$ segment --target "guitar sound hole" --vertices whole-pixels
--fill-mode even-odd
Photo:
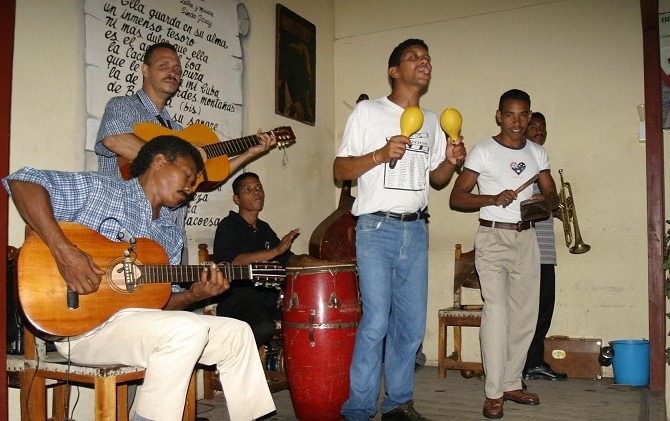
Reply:
[[[111,288],[116,291],[122,293],[129,293],[126,283],[126,279],[124,271],[123,258],[118,258],[110,263],[107,270],[107,280]],[[137,264],[132,266],[133,269],[132,280],[134,280],[135,290],[139,289],[141,285],[137,284],[142,272],[135,266],[141,264],[138,262],[134,262]]]

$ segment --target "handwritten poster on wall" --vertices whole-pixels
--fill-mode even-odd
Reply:
[[[240,0],[85,0],[86,46],[87,151],[94,151],[96,136],[106,103],[114,96],[134,95],[142,86],[141,66],[144,52],[148,46],[158,42],[168,42],[175,45],[182,64],[183,72],[180,89],[167,105],[168,112],[184,127],[200,122],[213,129],[221,140],[241,137],[243,120],[242,79],[243,62],[238,27],[238,5],[242,7]],[[233,208],[232,193],[227,183],[217,190],[207,193],[198,193],[190,206],[186,223],[190,262],[197,261],[197,244],[203,242],[211,245],[218,222]],[[87,152],[87,160],[95,159],[95,154]]]

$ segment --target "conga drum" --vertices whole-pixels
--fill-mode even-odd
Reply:
[[[333,264],[317,266],[288,267],[284,294],[282,329],[284,340],[285,368],[296,418],[302,421],[320,420],[326,421],[343,419],[340,410],[349,393],[349,371],[352,358],[357,328],[361,315],[356,268],[354,264]]]

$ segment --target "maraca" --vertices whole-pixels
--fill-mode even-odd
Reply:
[[[416,106],[412,106],[405,109],[402,114],[400,120],[401,135],[409,138],[419,130],[423,125],[424,116],[420,108]],[[398,159],[395,158],[390,161],[389,166],[392,170],[395,166]]]
[[[462,124],[462,117],[459,111],[453,108],[447,108],[442,112],[440,119],[441,127],[447,134],[450,138],[453,144],[457,144]]]

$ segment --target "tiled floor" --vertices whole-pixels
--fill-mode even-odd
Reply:
[[[593,420],[623,421],[644,420],[665,420],[662,397],[657,398],[656,408],[650,409],[649,389],[612,384],[612,379],[607,378],[600,380],[570,379],[564,382],[553,382],[541,380],[528,381],[529,390],[539,395],[542,404],[538,406],[527,406],[506,402],[504,408],[504,420],[554,420],[558,421]],[[438,378],[436,367],[425,367],[416,374],[415,401],[415,408],[430,420],[483,420],[482,411],[484,396],[484,386],[482,380],[475,378],[465,379],[456,371],[449,371],[446,379]],[[199,416],[207,417],[210,421],[221,420],[229,420],[223,396],[218,394],[213,400],[200,400],[198,407]],[[264,419],[281,421],[296,420],[288,390],[273,394],[278,412]],[[380,420],[382,415],[378,413],[372,420]]]

